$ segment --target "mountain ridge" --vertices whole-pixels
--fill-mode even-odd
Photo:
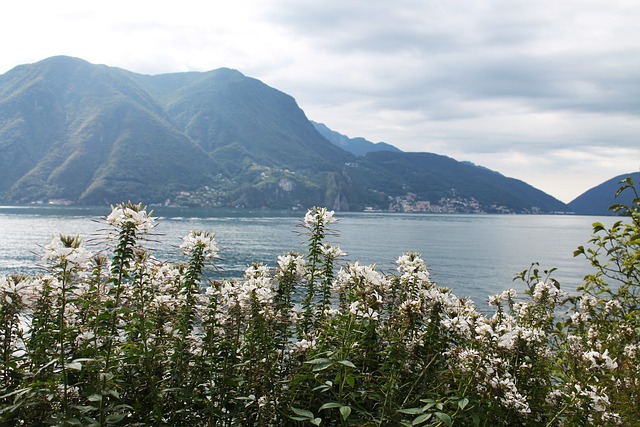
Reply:
[[[608,208],[614,204],[624,204],[628,206],[632,205],[633,196],[631,191],[623,191],[616,199],[615,194],[620,187],[620,182],[630,176],[635,184],[640,183],[640,172],[632,172],[634,173],[623,174],[616,176],[597,185],[589,189],[577,197],[568,204],[576,214],[585,215],[611,215],[612,213]]]
[[[398,152],[403,151],[392,145],[384,142],[376,143],[369,141],[362,137],[351,138],[338,132],[332,130],[322,123],[319,123],[311,120],[311,122],[317,131],[328,140],[334,144],[355,155],[360,156],[372,151],[394,151]]]
[[[567,211],[565,204],[523,182],[519,186],[496,172],[435,154],[405,153],[390,145],[377,145],[363,139],[365,152],[358,155],[342,148],[322,135],[291,96],[233,69],[225,68],[203,72],[145,75],[69,57],[52,57],[33,64],[21,65],[0,76],[0,200],[6,203],[29,203],[63,199],[70,203],[87,204],[115,203],[130,199],[152,204],[172,204],[188,206],[224,206],[254,208],[285,208],[321,205],[340,210],[397,210],[397,205],[420,211],[456,199],[478,211],[532,212]],[[450,170],[466,175],[457,177]],[[483,188],[472,182],[485,183]]]

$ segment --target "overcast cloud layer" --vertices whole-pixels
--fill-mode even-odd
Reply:
[[[204,71],[222,67],[235,68],[293,96],[309,118],[350,136],[388,142],[406,151],[428,151],[470,161],[525,181],[567,203],[601,181],[640,169],[640,38],[638,34],[640,3],[636,0],[394,0],[240,0],[236,2],[116,0],[109,2],[24,0],[5,4],[0,19],[0,36],[3,40],[0,74],[22,63],[32,63],[54,55],[68,55],[137,72],[155,74],[189,70]]]

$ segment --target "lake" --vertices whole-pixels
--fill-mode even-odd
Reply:
[[[559,215],[453,215],[378,213],[335,213],[338,222],[333,227],[338,235],[329,239],[348,253],[346,260],[376,265],[383,272],[395,272],[394,260],[405,251],[421,252],[435,283],[452,289],[457,296],[471,296],[482,307],[488,296],[508,288],[524,289],[522,283],[512,281],[513,277],[536,261],[544,268],[558,267],[554,276],[568,292],[576,289],[584,275],[591,272],[588,262],[583,258],[573,258],[573,251],[580,245],[586,245],[591,235],[591,224],[597,220],[610,225],[615,221],[610,217]],[[305,242],[300,225],[305,211],[260,211],[159,208],[153,213],[159,220],[151,241],[145,242],[158,258],[176,261],[181,259],[178,247],[182,237],[191,229],[214,231],[221,250],[217,278],[232,278],[241,276],[243,270],[253,261],[275,266],[277,256],[292,250],[304,252]],[[16,272],[32,273],[40,270],[43,246],[49,243],[52,236],[60,233],[81,235],[90,247],[97,237],[105,234],[106,225],[98,220],[109,214],[109,208],[51,207],[24,207],[0,206],[0,275]]]

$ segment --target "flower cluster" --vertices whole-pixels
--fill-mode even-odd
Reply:
[[[17,276],[12,277],[10,276],[0,276],[0,301],[2,301],[8,305],[16,305],[20,307],[26,306],[33,296],[34,292],[37,288],[34,280]]]
[[[548,301],[556,304],[563,299],[568,297],[568,294],[557,287],[553,285],[546,281],[539,281],[534,287],[532,295],[534,302],[539,302]]]
[[[306,228],[311,229],[318,226],[326,226],[330,224],[335,222],[334,211],[330,211],[323,207],[315,207],[308,211],[304,218],[304,224]]]
[[[290,252],[289,254],[278,256],[277,260],[278,268],[278,277],[283,277],[290,272],[298,279],[302,278],[306,273],[306,263],[304,258],[299,254],[294,252]]]
[[[347,253],[341,250],[340,246],[336,246],[330,245],[325,243],[325,244],[321,246],[321,251],[324,257],[327,258],[333,259],[333,260],[347,256]]]
[[[185,255],[191,255],[197,250],[201,252],[205,259],[209,259],[216,258],[219,251],[215,238],[215,234],[204,231],[197,231],[191,230],[183,239],[183,241],[180,247]]]
[[[126,225],[134,227],[138,232],[143,234],[151,231],[155,225],[155,218],[151,217],[148,212],[139,205],[129,204],[123,204],[113,207],[111,213],[106,218],[106,222],[115,228],[121,228]]]
[[[60,235],[53,238],[51,242],[45,247],[45,252],[43,259],[56,265],[65,264],[70,268],[84,268],[88,266],[94,255],[86,250],[82,245],[82,240],[77,236],[72,237],[70,236]]]
[[[517,295],[516,289],[509,289],[504,291],[499,294],[491,295],[488,300],[489,305],[494,306],[500,306],[506,303],[513,303]]]

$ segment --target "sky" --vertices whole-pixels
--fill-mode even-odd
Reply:
[[[82,0],[24,0],[6,3],[0,16],[0,75],[20,64],[33,63],[54,55],[66,55],[146,74],[212,70],[221,67],[236,69],[294,97],[309,118],[347,136],[389,143],[405,151],[426,151],[476,163],[527,183],[567,203],[604,180],[640,170],[640,6],[639,0],[242,0],[227,1],[203,0],[112,0],[108,3]]]

